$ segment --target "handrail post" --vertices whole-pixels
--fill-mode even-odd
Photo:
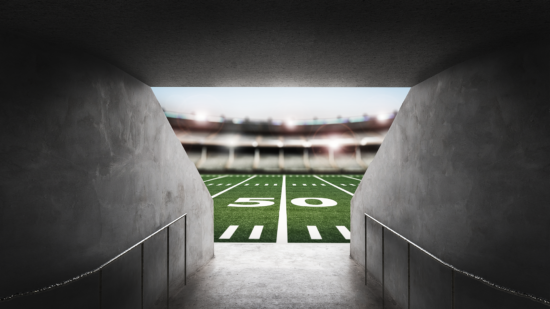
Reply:
[[[99,272],[99,308],[101,309],[102,307],[102,269],[100,269]]]
[[[407,266],[408,274],[408,307],[406,308],[410,309],[410,294],[411,296],[410,289],[411,291],[410,282],[410,244],[411,243],[407,242],[408,256],[408,268]]]
[[[183,257],[185,260],[183,267],[183,285],[187,285],[187,214],[185,214],[185,219],[184,224],[185,222],[184,233],[185,233],[184,238],[185,243],[183,247]]]
[[[140,248],[141,246],[141,309],[145,308],[144,307],[144,243],[141,243]]]
[[[365,217],[365,254],[364,252],[365,256],[365,286],[367,286],[367,222],[368,218],[365,213],[364,219]]]
[[[451,285],[452,291],[452,300],[451,298],[452,304],[452,309],[456,308],[455,307],[455,293],[454,289],[455,273],[454,269],[451,269],[452,273],[452,279],[451,277],[452,283],[452,287]]]
[[[167,266],[166,264],[167,270],[167,295],[166,293],[167,301],[167,308],[169,308],[169,300],[170,278],[169,260],[170,252],[169,247],[170,249],[170,239],[169,235],[170,227],[169,225],[166,229],[167,237]]]
[[[385,263],[384,259],[385,251],[384,234],[384,231],[385,229],[383,225],[382,228],[382,308],[386,307],[385,306]]]

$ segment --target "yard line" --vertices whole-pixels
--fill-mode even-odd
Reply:
[[[281,198],[280,207],[279,218],[276,243],[288,243],[287,217],[286,206],[286,177],[287,176],[283,175],[282,184]]]
[[[345,239],[349,240],[350,238],[350,231],[344,226],[336,226],[336,227],[340,232]]]
[[[224,176],[223,176],[211,179],[203,181],[206,182],[218,179],[223,178],[228,176],[226,175]]]
[[[251,177],[227,189],[216,194],[211,197],[214,198],[232,189],[249,180],[257,176],[255,175]]]
[[[352,179],[359,181],[360,181],[362,180],[358,179],[348,176],[342,175],[342,177],[344,177]]]
[[[250,235],[249,239],[260,239],[263,228],[263,226],[254,226],[252,233]]]
[[[316,240],[321,240],[322,238],[316,226],[307,226],[311,239]]]
[[[238,225],[232,225],[228,227],[225,232],[221,235],[219,239],[230,239],[238,227]]]
[[[339,187],[319,177],[315,175],[313,176],[333,186],[338,189],[347,193],[348,193],[348,194],[353,196],[354,194]]]

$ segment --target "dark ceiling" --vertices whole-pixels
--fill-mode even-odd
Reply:
[[[477,54],[510,44],[523,44],[526,40],[550,38],[550,0],[516,1],[493,0],[457,1],[335,1],[307,0],[291,1],[275,0],[173,1],[44,1],[4,0],[0,5],[0,29],[7,32],[79,48],[108,61],[152,86],[342,86],[361,87],[412,86],[442,70]]]

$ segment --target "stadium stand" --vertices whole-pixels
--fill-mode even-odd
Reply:
[[[177,136],[190,158],[201,172],[212,173],[232,172],[237,173],[363,173],[372,161],[396,114],[391,114],[386,121],[377,121],[377,117],[361,116],[363,117],[297,121],[295,126],[287,126],[281,121],[249,121],[218,118],[202,121],[195,120],[193,115],[183,115],[170,112],[165,112]]]
[[[212,151],[206,151],[206,159],[200,165],[196,166],[202,170],[208,171],[209,170],[214,171],[225,170],[229,159],[229,154],[228,149],[217,149],[213,148]],[[220,148],[222,147],[217,147]]]
[[[235,151],[235,156],[232,165],[228,169],[229,171],[242,172],[249,172],[253,171],[254,157],[254,148],[236,148]]]
[[[286,171],[303,172],[307,172],[308,168],[306,166],[304,162],[305,150],[298,148],[289,148],[284,150],[284,170]]]

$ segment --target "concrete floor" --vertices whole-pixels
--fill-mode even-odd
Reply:
[[[369,277],[368,289],[364,284],[364,270],[349,257],[350,244],[255,244],[233,243],[215,243],[215,257],[204,267],[188,278],[187,285],[172,297],[170,308],[306,308],[382,308],[381,285]],[[391,300],[386,300],[385,308],[396,308]]]

